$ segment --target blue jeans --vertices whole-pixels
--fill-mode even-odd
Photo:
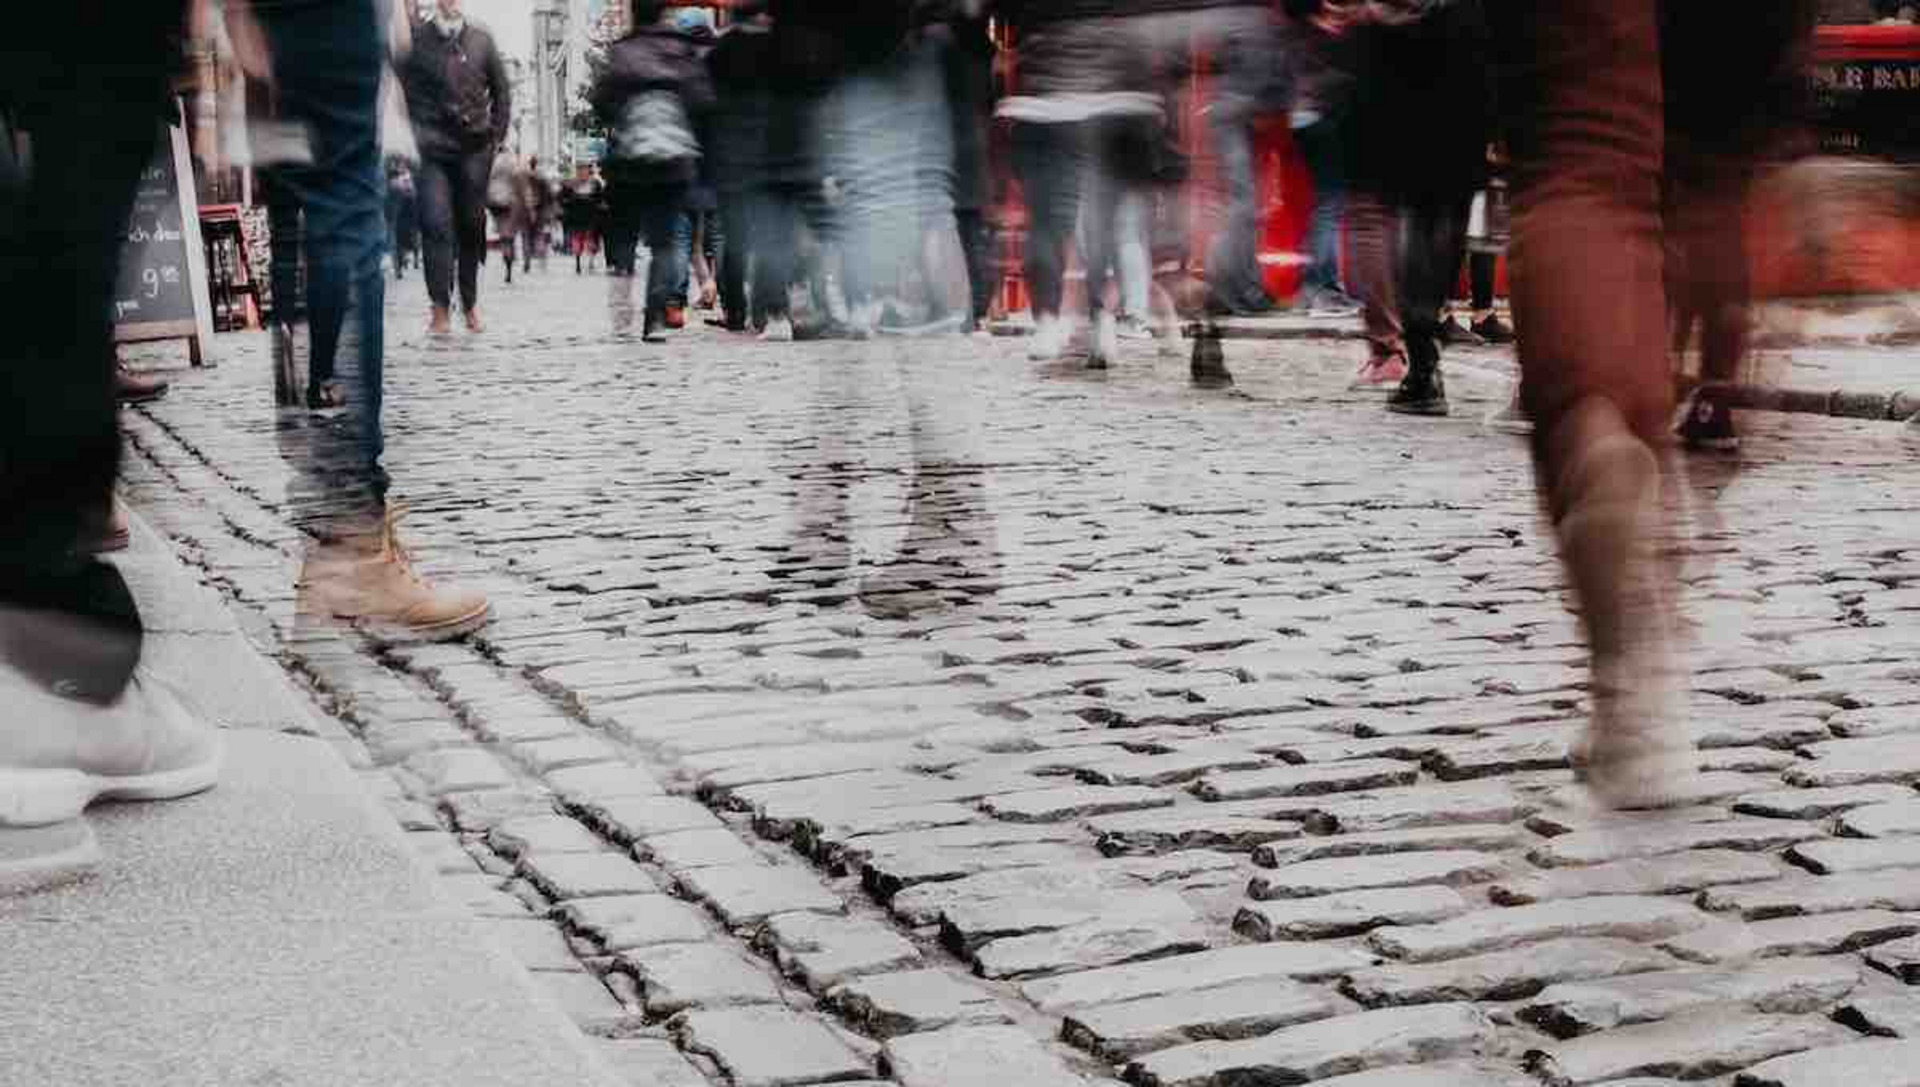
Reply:
[[[1221,119],[1212,127],[1220,178],[1227,195],[1226,217],[1214,238],[1208,265],[1211,296],[1215,304],[1236,311],[1260,311],[1271,307],[1271,300],[1266,294],[1258,258],[1260,227],[1259,189],[1249,120],[1236,116]]]
[[[312,144],[312,164],[278,169],[275,180],[289,188],[305,215],[304,243],[308,268],[307,303],[313,371],[333,374],[344,386],[348,408],[341,417],[290,421],[282,432],[283,448],[299,473],[291,503],[295,520],[323,535],[356,527],[383,514],[388,482],[381,460],[383,453],[384,279],[380,263],[387,246],[384,182],[379,144],[378,101],[385,51],[383,28],[386,5],[379,0],[269,0],[255,5],[272,49],[276,90],[284,118],[306,125]],[[352,315],[351,358],[335,362]]]
[[[683,302],[689,270],[674,236],[683,218],[689,187],[684,182],[650,183],[614,180],[607,190],[610,220],[609,236],[617,231],[622,243],[619,252],[609,251],[609,264],[631,275],[636,268],[637,244],[644,241],[650,253],[646,289],[646,313],[650,325],[656,325],[665,308],[674,302],[676,291]]]
[[[1341,284],[1340,258],[1342,221],[1345,213],[1345,180],[1341,156],[1341,135],[1337,122],[1324,121],[1295,130],[1294,137],[1311,175],[1314,188],[1314,204],[1308,235],[1309,264],[1302,281],[1302,293],[1338,290]]]

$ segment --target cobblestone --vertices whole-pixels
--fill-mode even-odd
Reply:
[[[959,1025],[978,1025],[1010,1022],[1010,1017],[992,992],[943,970],[933,968],[890,973],[881,973],[852,979],[832,989],[824,999],[840,1013],[873,1036],[881,1039]]]
[[[1197,1042],[1150,1055],[1127,1067],[1127,1079],[1141,1087],[1220,1087],[1243,1082],[1304,1082],[1379,1066],[1471,1056],[1491,1038],[1492,1025],[1483,1014],[1463,1004],[1439,1004],[1414,1008],[1368,1011],[1282,1029],[1263,1037],[1242,1041]]]
[[[1766,962],[1743,969],[1689,969],[1642,973],[1608,980],[1577,980],[1553,985],[1519,1011],[1520,1017],[1563,1039],[1623,1025],[1658,1021],[1677,1014],[1719,1004],[1741,1004],[1761,1013],[1805,1014],[1828,1010],[1853,991],[1859,982],[1859,970],[1850,962]]]
[[[1471,418],[1506,398],[1507,358],[1467,351],[1451,379],[1459,417],[1413,423],[1344,392],[1350,345],[1230,343],[1241,391],[1224,397],[1184,392],[1177,366],[1125,362],[1103,377],[1025,363],[1006,341],[766,346],[694,332],[663,348],[610,338],[573,277],[553,275],[497,288],[489,336],[437,346],[399,329],[390,340],[390,459],[421,572],[477,583],[494,596],[495,621],[465,645],[398,648],[295,624],[290,587],[303,555],[263,381],[264,350],[238,336],[232,364],[184,376],[173,397],[124,416],[132,448],[126,494],[229,599],[247,630],[347,726],[380,794],[460,900],[504,926],[591,1030],[631,1032],[635,1013],[769,1024],[820,1041],[836,1013],[869,1037],[823,1075],[864,1081],[880,1041],[899,1087],[1076,1087],[1136,1056],[1136,1080],[1214,1084],[1239,1068],[1344,1087],[1501,1087],[1557,1069],[1639,1087],[1679,1074],[1727,1076],[1787,1045],[1871,1058],[1859,1035],[1917,1036],[1920,1011],[1896,978],[1915,914],[1913,709],[1920,708],[1920,553],[1912,542],[1911,454],[1868,425],[1744,414],[1737,458],[1676,461],[1676,551],[1698,640],[1693,708],[1703,769],[1682,811],[1616,816],[1580,806],[1566,755],[1587,714],[1583,652],[1519,444]],[[660,1040],[614,1040],[635,1082],[791,1082],[751,1061],[776,1049],[681,1032],[691,1065]],[[1566,1043],[1489,1001],[1559,1001],[1588,1026]],[[1710,987],[1631,988],[1681,971],[1659,946],[1715,959]],[[1288,1000],[1264,992],[1349,1012],[1286,1026]],[[1090,1053],[1055,1047],[1071,1017]],[[1235,1041],[1189,1041],[1187,1030],[1252,1034]],[[1872,981],[1835,996],[1848,969]],[[782,975],[826,998],[817,1010]]]
[[[1562,1082],[1579,1085],[1632,1076],[1670,1076],[1677,1079],[1693,1080],[1718,1075],[1783,1054],[1842,1043],[1852,1036],[1841,1026],[1820,1018],[1703,1012],[1662,1022],[1622,1028],[1559,1044],[1540,1056],[1539,1064]]]
[[[684,1049],[712,1058],[735,1087],[789,1087],[864,1078],[872,1072],[870,1063],[816,1019],[782,1008],[752,1007],[688,1012],[675,1020],[671,1028]]]

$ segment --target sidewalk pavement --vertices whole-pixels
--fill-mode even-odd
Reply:
[[[313,714],[282,672],[247,645],[218,596],[200,585],[152,530],[138,523],[132,549],[120,559],[150,624],[147,663],[192,690],[226,726],[227,763],[220,786],[202,796],[160,804],[108,805],[90,814],[108,860],[96,877],[60,890],[0,900],[0,1082],[66,1087],[121,1085],[388,1085],[470,1087],[555,1082],[609,1087],[619,1082],[574,1026],[457,902],[452,901],[328,739],[345,739],[337,724]]]
[[[1131,343],[1111,371],[1031,361],[1005,339],[769,345],[694,329],[661,346],[608,335],[601,280],[558,271],[487,286],[488,335],[431,340],[414,332],[425,304],[415,280],[393,292],[389,458],[423,572],[483,587],[497,606],[492,624],[464,644],[395,648],[300,629],[291,604],[304,541],[290,525],[263,344],[228,336],[223,367],[185,374],[169,399],[127,414],[127,495],[230,605],[241,626],[343,727],[351,765],[451,891],[636,1085],[785,1087],[886,1078],[903,1087],[1078,1087],[1125,1078],[1139,1087],[1311,1082],[1341,1087],[1518,1087],[1543,1084],[1811,1084],[1806,1063],[1873,1085],[1904,1082],[1920,1044],[1920,793],[1920,503],[1897,425],[1746,414],[1738,455],[1674,459],[1672,481],[1702,775],[1687,808],[1621,816],[1584,807],[1569,764],[1587,709],[1584,649],[1534,491],[1525,443],[1479,424],[1508,394],[1510,352],[1449,352],[1454,418],[1410,420],[1347,388],[1356,345],[1303,340],[1231,343],[1235,391],[1191,391],[1183,364]],[[1790,367],[1898,380],[1914,360],[1873,347],[1791,354]]]

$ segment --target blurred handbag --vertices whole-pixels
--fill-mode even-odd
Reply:
[[[420,158],[418,143],[406,110],[404,93],[390,63],[383,73],[381,93],[381,120],[380,139],[384,157],[418,164]]]

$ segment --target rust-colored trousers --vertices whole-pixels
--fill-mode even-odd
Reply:
[[[1650,444],[1661,440],[1672,411],[1674,384],[1669,370],[1668,282],[1680,311],[1701,317],[1748,303],[1739,211],[1755,161],[1769,149],[1791,110],[1796,60],[1812,23],[1800,0],[1488,0],[1514,167],[1513,297],[1524,377],[1523,393],[1544,450],[1556,425],[1574,405],[1594,396],[1612,401],[1632,429]],[[1708,376],[1730,377],[1744,338],[1715,336],[1709,319]],[[1667,268],[1668,240],[1686,259]]]

